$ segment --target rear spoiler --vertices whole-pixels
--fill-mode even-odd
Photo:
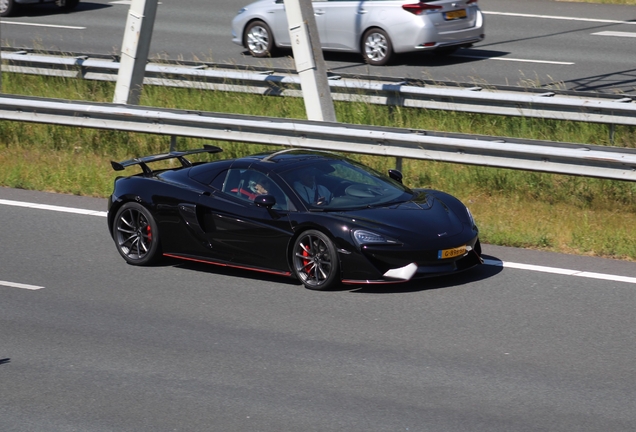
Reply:
[[[140,165],[145,175],[151,175],[152,171],[147,164],[149,163],[176,158],[180,161],[183,167],[189,167],[193,164],[184,156],[200,153],[218,153],[223,151],[220,147],[205,144],[204,148],[184,151],[172,151],[168,153],[159,154],[136,158],[120,162],[111,161],[112,168],[116,171],[123,171],[126,167],[134,165]]]

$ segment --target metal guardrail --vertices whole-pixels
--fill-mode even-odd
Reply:
[[[204,112],[164,109],[140,106],[106,104],[6,95],[0,95],[0,119],[156,134],[204,138],[218,140],[321,149],[335,151],[438,161],[622,180],[636,181],[636,149],[623,148],[456,134],[438,133],[419,130],[366,126]]]
[[[366,103],[511,116],[518,116],[610,124],[610,139],[613,140],[613,125],[625,125],[636,126],[636,95],[609,95],[552,90],[509,87],[484,86],[426,81],[332,75],[329,80],[333,99],[341,101],[361,101]],[[166,63],[149,63],[146,68],[145,84],[180,87],[186,87],[285,96],[302,97],[298,75],[289,71],[259,70],[240,70],[238,66],[187,62],[182,64]],[[9,52],[4,50],[2,54],[3,70],[11,72],[72,77],[94,80],[115,81],[119,67],[115,57],[95,56],[84,54],[67,55],[47,54],[36,54],[25,50]]]

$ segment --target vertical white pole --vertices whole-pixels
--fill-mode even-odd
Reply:
[[[328,82],[326,66],[321,48],[318,31],[311,0],[284,0],[294,59],[300,79],[308,120],[336,122],[335,111]]]
[[[124,104],[139,104],[143,82],[156,13],[158,0],[132,0],[128,16],[122,44],[120,67],[118,74],[113,102]]]

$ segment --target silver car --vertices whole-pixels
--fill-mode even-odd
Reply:
[[[360,53],[366,62],[373,65],[386,65],[395,53],[430,51],[446,54],[453,52],[459,48],[469,46],[484,39],[485,32],[484,19],[476,0],[425,0],[418,2],[410,0],[313,0],[314,13],[323,50]],[[255,57],[265,57],[274,55],[277,49],[291,46],[286,14],[283,0],[260,0],[241,8],[232,22],[233,42],[243,46]]]

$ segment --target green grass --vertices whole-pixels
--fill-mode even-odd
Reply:
[[[636,187],[636,183],[412,160],[405,160],[403,166],[406,184],[412,187],[429,187],[444,190],[458,196],[471,208],[480,226],[482,239],[488,243],[636,260]],[[0,185],[11,187],[102,197],[109,196],[116,173],[111,169],[109,161],[163,152],[169,148],[169,137],[165,136],[5,121],[0,123]],[[556,141],[609,145],[608,127],[603,125],[524,118],[516,118],[381,106],[359,103],[335,103],[339,122]],[[190,89],[179,89],[145,86],[140,105],[182,109],[304,119],[305,113],[302,99],[261,96]],[[3,73],[2,82],[4,93],[101,102],[111,102],[114,91],[113,83]],[[266,146],[227,142],[213,142],[224,149],[223,154],[200,156],[207,159],[236,157],[264,150]],[[636,127],[615,127],[615,146],[636,147]],[[395,166],[394,158],[357,155],[353,157],[382,171]],[[177,149],[199,148],[210,140],[177,138]]]

